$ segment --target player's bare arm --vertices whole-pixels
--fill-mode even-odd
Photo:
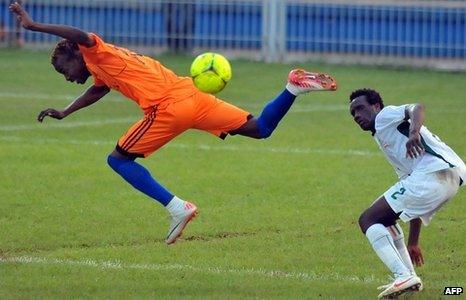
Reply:
[[[16,16],[18,21],[24,28],[28,30],[41,32],[56,35],[64,38],[70,41],[83,45],[87,47],[91,47],[95,45],[95,41],[89,36],[89,34],[79,29],[70,26],[62,25],[46,24],[33,21],[32,19],[23,7],[19,3],[15,2],[10,4],[9,8]]]
[[[107,86],[95,86],[93,85],[86,90],[86,92],[79,97],[63,110],[58,110],[51,108],[46,109],[40,112],[37,119],[41,123],[45,117],[48,116],[52,118],[58,119],[62,119],[74,112],[80,109],[88,106],[96,102],[106,95],[110,90]]]
[[[406,120],[410,119],[411,121],[409,133],[409,137],[406,146],[407,151],[406,153],[406,157],[415,158],[422,155],[424,148],[421,141],[420,130],[424,122],[424,105],[420,104],[412,104],[406,107],[405,116]]]
[[[417,218],[410,221],[410,228],[407,248],[411,258],[412,262],[417,266],[422,266],[424,263],[424,261],[421,249],[419,245],[419,237],[421,229],[422,222],[421,219]]]

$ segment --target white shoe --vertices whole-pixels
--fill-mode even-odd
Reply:
[[[419,290],[419,292],[423,290],[423,284],[422,280],[420,280],[420,284],[417,290],[418,292]]]
[[[181,210],[177,212],[171,216],[171,221],[167,237],[165,242],[169,245],[175,243],[177,239],[181,236],[182,232],[186,226],[197,214],[197,207],[193,204],[184,200],[184,204]]]
[[[329,75],[321,73],[317,73],[309,72],[305,70],[301,69],[295,69],[290,72],[288,76],[288,83],[286,87],[289,91],[295,95],[306,93],[312,91],[335,91],[337,88],[337,84],[334,78]]]
[[[388,276],[391,283],[390,283],[377,287],[377,290],[384,290],[388,288],[388,287],[392,285],[393,281],[395,280],[392,276]],[[423,284],[421,279],[420,285],[417,291],[422,291],[423,289]],[[414,274],[412,275],[416,276],[418,275]]]
[[[394,277],[390,276],[388,276],[389,278],[390,283],[377,287],[377,290],[384,290],[388,288],[388,287],[392,285],[393,281],[395,280]]]
[[[378,295],[378,299],[391,299],[395,298],[404,293],[410,291],[419,291],[419,289],[422,285],[422,281],[418,276],[414,275],[409,275],[409,276],[398,278],[394,280],[391,284],[387,286],[385,290]]]

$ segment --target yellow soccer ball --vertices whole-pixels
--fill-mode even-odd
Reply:
[[[223,56],[217,53],[208,52],[197,56],[191,65],[190,74],[196,87],[200,90],[207,93],[214,94],[220,92],[225,86],[232,76],[231,66],[227,59]]]

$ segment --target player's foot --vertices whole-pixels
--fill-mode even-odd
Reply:
[[[391,276],[389,276],[390,283],[377,287],[377,290],[384,290],[388,288],[388,287],[392,285],[392,284],[395,279]],[[422,291],[423,289],[423,284],[421,279],[420,285],[418,289],[418,291]],[[414,276],[417,276],[415,273]]]
[[[177,239],[181,236],[183,230],[186,226],[197,214],[197,207],[193,204],[184,200],[184,204],[182,208],[171,216],[171,222],[170,226],[166,240],[166,243],[170,245],[171,244],[175,243]]]
[[[390,276],[388,276],[389,280],[390,283],[377,287],[377,290],[384,290],[388,288],[388,287],[392,285],[392,284],[395,279],[394,277]]]
[[[419,277],[420,283],[420,284],[417,290],[417,291],[421,292],[419,291],[422,291],[424,286],[423,287],[423,283],[421,279]]]
[[[411,291],[419,291],[421,286],[422,286],[422,282],[420,278],[414,275],[407,276],[395,279],[394,282],[389,285],[384,291],[379,294],[378,299],[392,299],[397,297],[404,293]]]
[[[312,91],[335,91],[337,88],[337,84],[335,80],[329,75],[321,73],[314,73],[306,71],[302,69],[295,69],[290,72],[288,76],[288,83],[286,87],[290,92],[296,95],[306,93]]]

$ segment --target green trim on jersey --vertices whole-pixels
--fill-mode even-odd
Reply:
[[[437,153],[428,145],[427,144],[421,134],[420,133],[421,138],[421,142],[426,152],[442,160],[448,164],[450,168],[454,168],[456,166],[445,160],[441,155]],[[409,131],[410,123],[407,121],[403,122],[397,126],[397,130],[402,134],[409,138]]]

